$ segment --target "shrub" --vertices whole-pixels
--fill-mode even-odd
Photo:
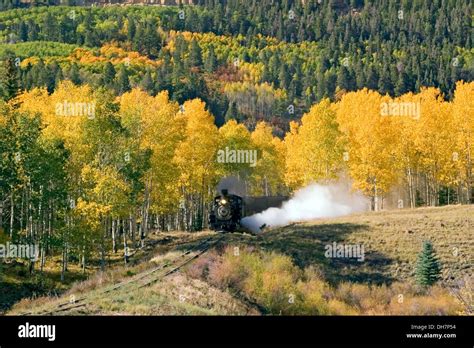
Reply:
[[[263,262],[250,271],[250,275],[245,283],[244,290],[251,296],[267,308],[271,313],[278,314],[287,314],[294,303],[296,292],[296,288],[295,284],[300,277],[301,271],[294,265],[289,257],[272,253],[264,255]]]
[[[430,288],[414,286],[406,283],[394,283],[390,286],[384,285],[380,286],[352,283],[341,283],[335,289],[322,279],[321,272],[313,266],[303,270],[294,265],[290,257],[273,253],[258,252],[248,248],[240,250],[239,254],[235,255],[232,248],[227,248],[221,256],[215,255],[195,265],[196,274],[206,274],[202,270],[207,267],[209,271],[208,281],[221,288],[231,288],[243,293],[267,309],[270,314],[297,315],[355,315],[359,314],[368,315],[445,315],[462,314],[462,306],[443,288],[436,286]]]
[[[244,283],[247,277],[258,269],[262,261],[257,255],[254,255],[246,250],[239,251],[239,255],[235,255],[232,248],[225,249],[222,259],[209,266],[209,280],[212,284],[222,288],[231,287],[241,291],[244,287]]]
[[[371,293],[370,289],[367,285],[350,283],[341,283],[336,291],[336,298],[348,304],[353,307],[358,308],[362,308],[362,304],[363,300],[370,297]]]
[[[312,279],[305,282],[301,280],[298,284],[298,290],[301,295],[302,301],[301,305],[297,307],[298,311],[293,314],[306,315],[321,315],[332,314],[328,304],[328,299],[326,296],[328,292],[329,288],[327,284],[320,280]]]
[[[328,301],[328,305],[327,305],[329,313],[329,314],[334,315],[356,315],[360,313],[358,311],[347,304],[341,301],[334,299],[332,299]]]
[[[399,302],[395,296],[383,314],[394,315],[460,315],[463,309],[461,305],[444,289],[438,286],[436,286],[431,289],[427,295],[417,296],[404,296],[403,301]]]

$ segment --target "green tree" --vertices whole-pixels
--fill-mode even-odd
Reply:
[[[289,74],[286,64],[282,64],[280,68],[279,76],[280,88],[284,89],[288,89],[290,84],[291,77]]]
[[[0,77],[0,91],[2,95],[5,100],[9,100],[15,97],[19,90],[19,79],[20,81],[19,70],[16,64],[16,59],[13,53],[9,52],[6,57],[4,61],[5,66],[4,67]]]
[[[79,69],[78,65],[75,63],[71,66],[70,73],[70,79],[75,85],[79,85],[81,84],[81,80],[80,76]]]
[[[116,76],[116,71],[112,63],[111,62],[107,62],[104,69],[103,78],[103,84],[106,86],[111,86]]]
[[[189,59],[189,65],[192,67],[201,67],[202,65],[202,52],[200,47],[198,43],[194,38],[191,42],[190,48]]]
[[[136,27],[134,19],[131,17],[128,18],[127,37],[128,41],[132,42],[134,39],[136,32]]]
[[[344,90],[349,91],[353,90],[354,85],[353,87],[354,82],[350,73],[348,69],[344,66],[342,66],[339,71],[337,77],[337,86]]]
[[[148,93],[153,94],[155,85],[154,84],[151,74],[150,70],[147,70],[147,71],[144,77],[141,82],[141,86],[143,90],[147,91]]]
[[[238,113],[239,115],[236,105],[236,103],[231,102],[225,115],[225,122],[227,122],[233,119],[237,119],[238,121]]]
[[[129,91],[130,89],[130,85],[129,76],[127,70],[124,66],[121,66],[121,67],[117,76],[117,93],[122,94]]]
[[[423,286],[429,286],[433,284],[440,279],[441,267],[433,247],[430,242],[424,242],[422,250],[418,257],[418,261],[416,267],[416,279],[419,284]]]
[[[217,65],[217,60],[213,45],[210,45],[207,57],[205,63],[205,68],[208,73],[212,72],[216,69]]]

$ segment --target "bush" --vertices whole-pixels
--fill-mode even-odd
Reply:
[[[329,307],[327,302],[328,300],[327,296],[329,288],[327,284],[320,280],[315,279],[311,279],[307,281],[300,281],[298,284],[298,291],[301,295],[301,305],[294,307],[295,311],[291,314],[306,315],[322,315],[331,314]]]
[[[403,301],[398,301],[396,296],[385,310],[383,314],[392,315],[458,315],[462,313],[463,308],[446,290],[436,285],[435,287],[431,288],[426,295],[418,296],[404,296]]]
[[[221,256],[216,254],[195,265],[195,274],[205,276],[204,269],[208,268],[208,279],[212,284],[222,288],[230,288],[244,294],[266,308],[269,314],[296,315],[419,315],[445,315],[462,314],[462,306],[444,289],[437,286],[429,288],[416,286],[404,283],[394,283],[390,286],[384,285],[380,286],[352,283],[341,283],[335,289],[322,279],[321,273],[317,268],[312,267],[302,270],[293,264],[290,257],[273,253],[258,252],[248,248],[243,249],[235,256],[233,248],[226,248]]]
[[[244,287],[244,282],[251,273],[255,273],[260,268],[261,260],[258,256],[253,254],[247,250],[243,250],[239,252],[239,255],[235,255],[233,249],[229,247],[225,251],[220,261],[216,262],[209,267],[209,280],[212,284],[222,288],[226,288],[230,287],[241,291]]]
[[[288,314],[296,299],[296,283],[301,275],[301,271],[294,265],[289,257],[273,253],[271,254],[265,254],[261,263],[255,263],[255,266],[251,271],[249,276],[245,282],[244,291],[263,305],[273,314]]]
[[[328,301],[328,306],[329,314],[334,315],[358,315],[359,313],[356,309],[341,301],[334,299],[332,299]]]

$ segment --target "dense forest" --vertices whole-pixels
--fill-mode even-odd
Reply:
[[[6,44],[0,51],[11,50],[21,62],[22,88],[46,86],[51,93],[58,81],[66,78],[95,86],[113,87],[119,94],[130,87],[141,86],[154,95],[161,90],[169,90],[171,98],[180,102],[195,97],[205,100],[221,125],[226,117],[237,118],[255,127],[255,120],[264,119],[285,130],[288,119],[301,116],[314,103],[327,97],[335,101],[342,93],[366,87],[395,97],[410,91],[417,92],[421,86],[436,86],[451,100],[456,81],[473,79],[472,18],[470,1],[404,1],[399,6],[393,1],[355,1],[343,6],[341,1],[262,1],[207,1],[197,1],[198,6],[172,7],[116,7],[94,8],[72,7],[40,7],[2,12],[0,19],[0,34]],[[103,57],[104,45],[116,46],[119,51],[111,53],[117,58],[136,52],[144,58],[138,62],[116,59],[111,66],[109,57]],[[261,110],[255,110],[256,101],[248,98],[248,94],[260,95]],[[175,43],[176,32],[182,33],[185,38]],[[215,82],[223,82],[231,91],[222,95],[223,84]],[[82,46],[77,53],[70,45]],[[195,33],[186,36],[183,32]]]
[[[63,277],[72,258],[85,268],[92,253],[99,251],[104,263],[107,252],[123,249],[125,262],[130,248],[141,247],[149,229],[196,231],[206,227],[207,206],[220,179],[233,174],[244,180],[249,195],[288,194],[312,182],[326,182],[345,173],[372,202],[372,209],[385,208],[391,195],[408,207],[474,202],[472,155],[474,151],[474,109],[472,5],[470,1],[402,1],[397,7],[393,1],[232,1],[197,1],[195,6],[170,7],[120,6],[94,7],[66,6],[11,8],[4,0],[0,14],[0,95],[0,229],[7,238],[37,243],[41,246],[41,268],[49,255],[62,254]],[[258,165],[216,162],[216,152],[225,148],[258,150]]]

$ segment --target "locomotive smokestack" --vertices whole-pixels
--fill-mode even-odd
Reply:
[[[223,196],[227,196],[228,194],[228,190],[226,189],[222,189],[221,192]]]

